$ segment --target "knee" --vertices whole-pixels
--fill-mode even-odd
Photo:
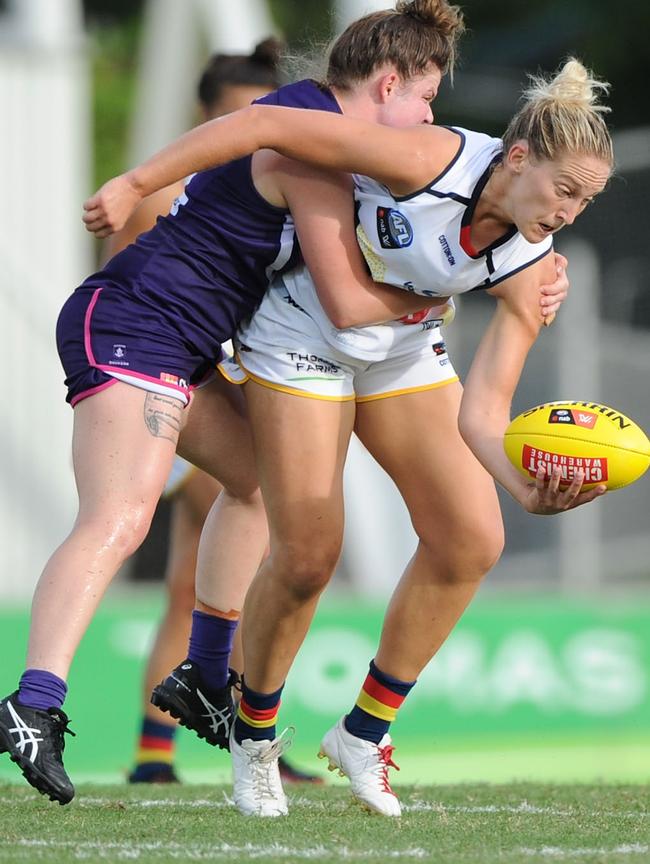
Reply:
[[[143,505],[132,508],[116,520],[116,541],[123,550],[123,555],[125,559],[131,555],[141,546],[149,531],[155,509]]]
[[[494,521],[487,521],[482,524],[476,524],[467,530],[467,550],[465,554],[469,559],[470,567],[477,575],[479,579],[489,572],[498,562],[503,552],[505,541],[504,527],[500,518]]]
[[[256,480],[252,477],[250,482],[237,485],[224,485],[222,495],[231,502],[241,507],[245,507],[251,514],[257,514],[261,516],[265,513],[265,509],[261,492]]]
[[[140,546],[146,537],[151,524],[154,508],[143,504],[127,507],[118,514],[96,514],[91,517],[84,517],[80,515],[78,525],[92,536],[95,545],[99,553],[112,553],[120,564],[130,557]]]
[[[328,584],[338,561],[341,549],[341,540],[320,541],[312,537],[305,540],[279,544],[277,552],[272,551],[268,562],[275,578],[281,585],[283,590],[294,600],[298,602],[306,601],[318,596]]]
[[[503,524],[500,517],[472,520],[457,526],[453,526],[443,533],[436,529],[434,537],[430,532],[418,532],[421,545],[425,547],[428,555],[436,563],[435,571],[441,574],[442,580],[451,584],[465,582],[479,582],[498,562],[503,551],[505,539]]]

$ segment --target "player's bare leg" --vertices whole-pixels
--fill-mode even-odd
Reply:
[[[456,383],[431,390],[362,403],[358,406],[356,431],[365,446],[395,481],[407,505],[418,537],[418,546],[393,595],[384,622],[380,645],[353,710],[324,736],[320,753],[349,777],[354,795],[367,807],[388,816],[400,816],[400,805],[387,780],[393,749],[388,729],[421,671],[443,643],[476,592],[483,576],[498,559],[503,545],[503,531],[494,482],[462,441],[456,423],[462,390]]]
[[[462,391],[461,384],[454,383],[437,389],[364,403],[358,407],[357,431],[363,443],[396,483],[406,503],[419,539],[418,547],[392,597],[386,616],[376,663],[385,672],[401,680],[413,681],[441,646],[471,600],[485,575],[500,557],[504,540],[502,521],[494,482],[463,441],[457,428],[457,417]],[[402,639],[404,631],[409,633],[409,640]]]
[[[343,528],[342,472],[354,418],[354,403],[323,401],[286,394],[249,382],[246,386],[254,434],[261,486],[268,513],[270,532],[270,554],[261,567],[247,594],[243,627],[244,654],[247,680],[252,689],[269,694],[281,687],[310,624],[320,594],[330,579],[340,553]]]
[[[65,681],[71,660],[106,588],[125,559],[138,547],[148,530],[152,514],[170,468],[182,419],[182,405],[179,400],[149,393],[119,382],[81,402],[75,409],[73,440],[73,461],[79,497],[79,512],[71,533],[48,561],[34,595],[27,664],[17,692],[0,701],[0,752],[7,751],[32,786],[65,805],[75,794],[61,760],[69,721],[62,708],[67,688]]]
[[[75,408],[72,453],[79,500],[79,511],[71,533],[50,558],[39,581],[33,600],[27,668],[48,669],[65,680],[74,653],[109,583],[122,564],[139,546],[148,532],[152,516],[170,468],[183,418],[183,406],[179,400],[143,391],[120,381],[105,390],[80,402]]]
[[[287,805],[277,764],[287,745],[286,731],[275,738],[275,720],[286,675],[307,631],[321,593],[330,578],[339,556],[343,529],[342,471],[354,417],[354,403],[328,402],[284,394],[250,382],[246,385],[262,487],[269,518],[270,553],[249,589],[245,604],[243,623],[243,641],[246,676],[230,744],[233,767],[235,804],[243,814],[271,817],[287,814]]]
[[[265,554],[268,543],[267,519],[259,487],[246,403],[241,387],[231,384],[218,374],[210,384],[195,391],[188,421],[180,437],[178,452],[198,467],[218,478],[223,487],[207,518],[198,553],[196,588],[197,600],[209,607],[222,610],[241,610],[247,589]],[[214,578],[215,573],[224,574],[218,582]]]

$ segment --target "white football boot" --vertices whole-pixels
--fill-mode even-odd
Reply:
[[[286,729],[274,741],[245,739],[240,744],[234,739],[234,722],[230,734],[230,751],[232,759],[233,781],[233,796],[235,805],[243,815],[250,816],[275,817],[288,814],[288,803],[283,789],[278,766],[278,758],[292,745],[290,736],[294,729]]]
[[[400,803],[390,786],[388,778],[388,767],[399,769],[392,760],[393,749],[390,735],[386,733],[378,744],[364,740],[348,732],[344,725],[344,717],[326,733],[321,743],[319,758],[328,758],[330,772],[338,769],[341,776],[346,776],[350,781],[353,795],[365,808],[386,816],[400,817],[401,813]]]

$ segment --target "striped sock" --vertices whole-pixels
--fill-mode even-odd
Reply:
[[[281,702],[282,687],[270,694],[263,694],[253,691],[247,687],[245,681],[242,681],[242,694],[237,713],[234,735],[237,742],[241,743],[244,739],[261,740],[274,740],[276,732],[276,720]]]
[[[22,675],[19,683],[18,696],[18,702],[24,706],[42,710],[46,710],[52,707],[61,708],[67,693],[67,683],[54,674],[45,670],[37,669],[27,669]]]
[[[205,613],[194,609],[192,616],[192,622],[189,646],[188,659],[198,666],[202,680],[206,687],[212,690],[222,689],[226,686],[228,679],[228,669],[234,634],[238,624],[238,620]]]
[[[384,673],[371,660],[368,674],[353,709],[345,718],[345,727],[352,735],[378,744],[389,729],[390,725],[395,719],[399,708],[416,682],[405,682]]]
[[[169,725],[144,717],[142,723],[141,731],[136,754],[136,767],[133,778],[145,782],[148,776],[156,772],[159,768],[173,765],[175,745],[176,725]]]

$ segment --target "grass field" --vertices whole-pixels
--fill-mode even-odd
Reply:
[[[339,785],[301,789],[292,795],[290,816],[273,820],[246,819],[237,813],[228,800],[229,787],[189,785],[174,788],[81,785],[72,804],[64,807],[49,802],[27,787],[4,784],[0,786],[0,862],[111,862],[136,861],[140,864],[186,861],[242,862],[259,861],[274,864],[294,862],[362,862],[417,861],[441,864],[534,864],[551,861],[602,864],[650,862],[650,796],[645,786],[555,786],[535,784],[399,787],[404,813],[398,821],[370,815],[352,802],[347,789]]]

